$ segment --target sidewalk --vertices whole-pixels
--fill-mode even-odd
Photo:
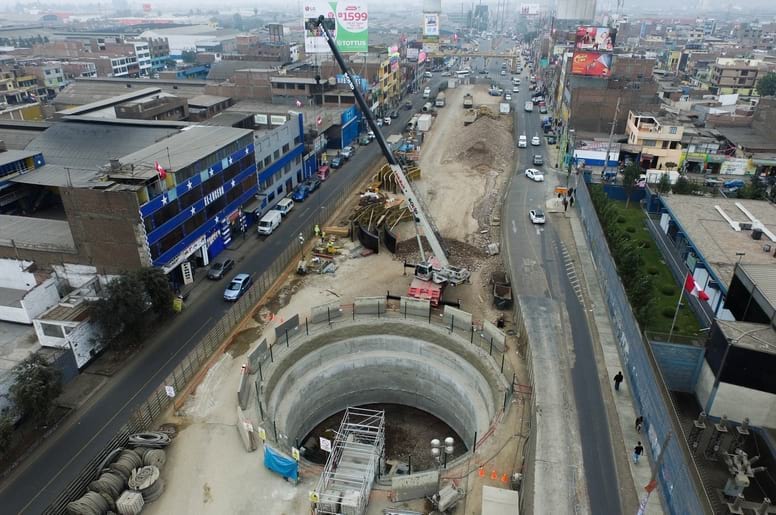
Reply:
[[[653,463],[650,458],[652,453],[649,449],[649,437],[643,429],[639,434],[635,429],[636,413],[627,382],[621,383],[619,391],[615,391],[612,379],[622,367],[618,350],[595,266],[586,240],[584,231],[577,210],[572,208],[568,210],[566,215],[570,222],[589,298],[592,304],[591,309],[605,363],[610,393],[613,399],[620,431],[613,431],[612,443],[616,454],[621,454],[623,449],[628,460],[631,478],[640,501],[645,496],[644,488],[651,479]],[[653,493],[650,497],[646,513],[651,514],[664,514],[660,496]],[[639,464],[635,465],[632,459],[633,449],[638,440],[646,448]],[[622,435],[618,442],[614,435]],[[628,481],[623,476],[620,481]]]

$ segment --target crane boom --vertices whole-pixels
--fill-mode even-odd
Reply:
[[[390,148],[376,123],[374,116],[360,91],[355,85],[355,81],[347,64],[338,49],[334,40],[324,23],[324,16],[319,16],[318,25],[322,30],[324,37],[345,77],[345,82],[351,90],[360,109],[365,117],[370,128],[374,133],[377,141],[389,165],[404,196],[409,209],[422,228],[427,241],[441,269],[451,268],[445,252],[433,225],[424,210],[420,208],[420,202],[411,187],[401,166]],[[421,260],[426,259],[421,254]]]

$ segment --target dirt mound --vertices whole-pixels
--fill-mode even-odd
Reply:
[[[464,149],[454,155],[452,160],[457,161],[466,166],[479,171],[486,171],[492,169],[504,171],[512,160],[513,148],[511,130],[511,118],[503,117],[496,119],[481,115],[473,124],[462,128],[454,137],[447,148],[456,149]]]

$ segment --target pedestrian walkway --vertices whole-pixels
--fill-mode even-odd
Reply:
[[[570,222],[592,310],[593,318],[598,334],[598,339],[604,358],[609,383],[621,431],[612,433],[623,435],[619,442],[613,438],[613,445],[623,447],[630,467],[631,478],[641,501],[645,494],[644,488],[650,481],[654,464],[651,459],[652,452],[646,450],[650,448],[650,440],[645,431],[637,432],[635,426],[636,419],[640,414],[636,412],[627,381],[620,385],[619,391],[615,391],[612,378],[623,369],[614,335],[596,269],[587,243],[582,225],[576,209],[568,209],[567,216]],[[654,494],[650,496],[646,512],[651,515],[664,513],[659,495]],[[634,448],[639,440],[645,448],[644,454],[638,464],[634,464],[632,457]],[[620,478],[623,482],[629,478]],[[621,452],[616,447],[614,452]]]

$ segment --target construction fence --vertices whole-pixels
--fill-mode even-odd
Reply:
[[[656,461],[669,434],[673,435],[668,442],[657,477],[660,492],[664,499],[667,512],[676,515],[692,513],[697,514],[712,512],[711,503],[703,487],[700,475],[687,446],[687,440],[664,380],[649,344],[643,336],[632,310],[616,268],[590,197],[587,184],[580,180],[577,195],[577,205],[605,299],[627,381],[636,403],[636,412],[645,418],[645,432],[648,437],[653,460]]]
[[[96,478],[100,471],[99,466],[114,449],[125,446],[131,434],[152,429],[159,416],[173,403],[174,395],[183,390],[243,320],[255,310],[258,303],[280,277],[290,264],[299,260],[303,249],[301,245],[289,245],[262,274],[255,278],[252,286],[225,314],[181,361],[147,399],[140,404],[129,416],[127,421],[115,435],[103,446],[94,452],[92,457],[66,486],[50,503],[44,514],[53,515],[65,512],[67,504],[84,494],[88,484]],[[303,235],[307,241],[314,238],[314,225],[323,226],[340,206],[344,204],[357,185],[357,180],[346,184],[329,204],[320,208],[309,225],[308,233]]]

